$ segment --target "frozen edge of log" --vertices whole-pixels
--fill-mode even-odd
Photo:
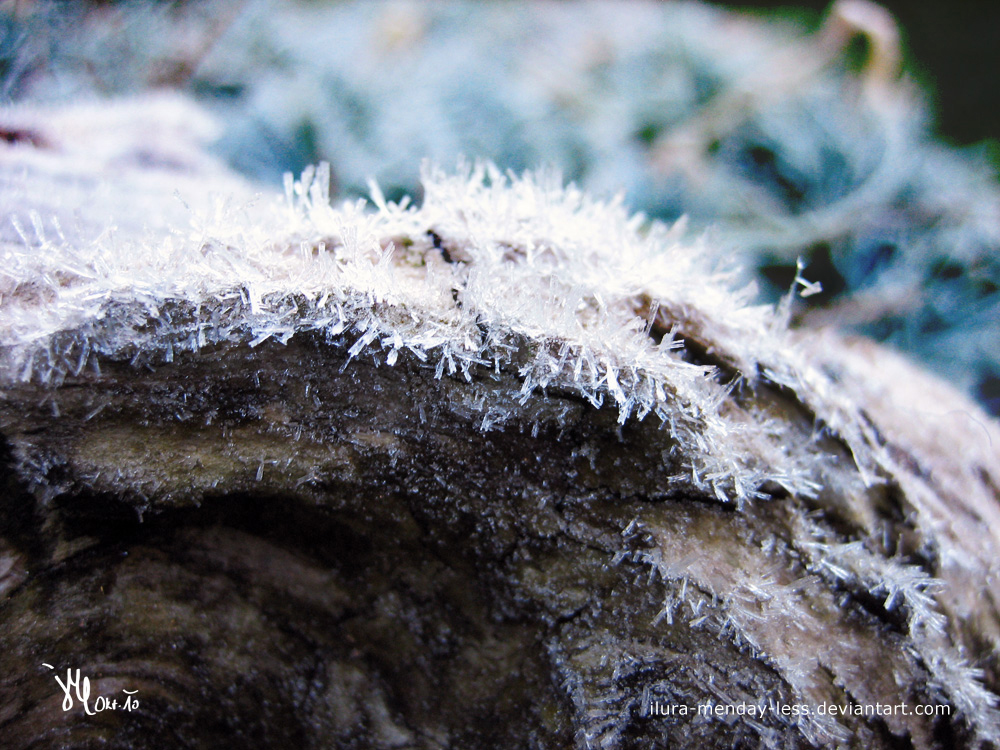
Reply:
[[[199,113],[178,99],[157,100],[59,113],[4,113],[34,138],[5,148],[2,175],[12,200],[1,238],[10,270],[2,282],[3,429],[22,490],[8,497],[35,506],[6,546],[9,624],[29,616],[33,585],[55,586],[57,601],[74,599],[56,572],[67,566],[87,578],[86,560],[121,542],[92,530],[94,508],[113,501],[144,511],[153,536],[158,519],[239,498],[332,511],[340,526],[390,547],[395,532],[453,572],[479,603],[458,606],[466,623],[529,621],[534,626],[533,677],[520,699],[546,695],[531,732],[614,746],[656,737],[682,744],[732,736],[733,727],[643,718],[651,700],[781,698],[792,702],[940,702],[956,709],[946,723],[895,715],[871,721],[798,716],[736,725],[766,747],[792,736],[799,744],[876,746],[897,735],[932,748],[946,730],[967,745],[997,741],[997,456],[996,425],[960,396],[885,351],[818,332],[791,334],[785,328],[786,310],[750,305],[750,293],[731,290],[711,248],[560,185],[553,175],[510,177],[478,164],[449,175],[428,168],[421,207],[388,205],[373,187],[373,206],[330,207],[321,170],[288,184],[285,200],[259,196],[197,150]],[[240,567],[255,581],[274,543],[261,529],[204,531],[196,524],[157,542],[176,556],[188,537],[214,573]],[[355,702],[414,746],[435,746],[398,694],[412,679],[381,666],[351,684],[380,686],[390,698],[357,687]],[[7,686],[38,685],[0,709],[0,723],[26,733],[25,714],[48,706],[23,649],[57,641],[65,619],[51,614],[49,631],[19,630],[8,651],[26,661]],[[333,592],[318,608],[342,612],[345,599],[376,609],[398,590],[325,580]],[[348,721],[333,677],[300,732]],[[232,667],[221,654],[201,686],[222,682]],[[437,745],[456,742],[455,725],[436,715]],[[322,664],[328,675],[357,668],[342,654]],[[302,576],[343,578],[343,560]],[[681,678],[673,677],[666,652],[686,654]],[[97,149],[92,140],[110,121],[117,136]],[[151,123],[173,123],[160,143],[149,137]],[[301,587],[281,594],[300,605],[314,595]],[[697,655],[712,652],[724,661],[717,674]],[[483,642],[467,632],[460,641],[474,652]],[[473,721],[456,736],[484,737]],[[110,606],[77,596],[88,612]],[[296,669],[275,657],[271,673]],[[430,644],[416,637],[409,660]],[[361,652],[389,653],[373,640]],[[124,586],[122,613],[136,592]]]

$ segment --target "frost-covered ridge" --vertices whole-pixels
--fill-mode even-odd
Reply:
[[[797,360],[785,327],[786,309],[752,304],[754,289],[739,289],[708,243],[684,241],[683,226],[670,227],[630,215],[620,200],[597,201],[547,172],[514,177],[483,163],[450,174],[425,167],[422,205],[388,203],[374,184],[371,200],[331,206],[328,168],[308,169],[300,180],[286,179],[286,199],[223,200],[193,209],[191,227],[119,238],[113,227],[85,243],[66,241],[61,226],[37,214],[12,219],[23,243],[6,249],[1,322],[4,378],[54,383],[97,364],[97,355],[172,361],[175,353],[228,341],[258,346],[270,338],[285,343],[298,332],[314,331],[349,344],[349,356],[382,356],[392,366],[404,350],[435,368],[435,375],[471,378],[474,369],[517,371],[522,405],[539,389],[558,387],[580,393],[596,407],[613,403],[622,422],[654,415],[672,432],[684,454],[685,477],[725,501],[755,498],[766,481],[804,495],[817,490],[808,442],[790,438],[787,428],[731,398],[731,389],[763,372],[776,382],[804,391],[827,383]],[[511,417],[509,410],[484,403],[480,428],[489,429]],[[860,445],[865,439],[844,429],[845,440]],[[693,362],[688,350],[692,342],[703,355]]]
[[[442,471],[465,472],[438,430],[469,438],[471,462],[501,486],[508,445],[544,463],[548,455],[572,456],[566,464],[548,463],[519,508],[547,507],[557,473],[598,468],[563,499],[594,509],[595,539],[611,566],[664,587],[663,609],[647,613],[656,628],[689,627],[731,643],[781,677],[797,699],[872,702],[882,694],[953,705],[962,725],[986,742],[1000,736],[996,694],[996,550],[1000,548],[1000,432],[967,401],[890,352],[822,330],[787,330],[788,306],[757,306],[712,242],[631,215],[620,201],[595,200],[547,172],[514,177],[482,164],[447,173],[426,167],[420,204],[390,204],[373,185],[370,200],[331,206],[325,167],[287,181],[285,195],[262,196],[167,129],[157,150],[145,143],[151,127],[189,122],[191,109],[161,100],[128,104],[141,138],[130,144],[102,119],[90,128],[106,140],[80,136],[81,111],[22,115],[52,146],[9,144],[0,178],[7,207],[0,225],[0,360],[6,434],[27,477],[48,493],[124,488],[163,506],[214,493],[327,493],[335,499],[381,481],[388,463],[407,502],[438,504],[445,525],[464,500]],[[311,345],[290,352],[308,367],[307,384],[328,386],[335,398],[308,401],[284,386],[303,373],[285,369],[282,346],[305,333]],[[572,699],[603,712],[622,682],[591,691],[591,675]],[[251,408],[236,420],[216,417],[217,394],[236,388]],[[488,516],[521,491],[515,480],[498,491],[482,490],[477,512]],[[430,420],[395,407],[412,382],[430,403]],[[833,719],[801,728],[815,743],[847,741]],[[149,423],[131,407],[161,387],[169,391]],[[175,413],[172,407],[197,387],[205,408]],[[342,418],[359,394],[372,395],[369,411]],[[358,502],[379,504],[395,493],[378,485]],[[690,499],[707,497],[739,506],[739,514]],[[622,422],[620,455],[607,423]],[[330,356],[315,356],[312,344],[325,341]]]

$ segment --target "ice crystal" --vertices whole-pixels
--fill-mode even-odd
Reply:
[[[863,541],[842,544],[806,543],[801,546],[813,555],[811,567],[822,575],[866,596],[883,597],[882,606],[888,611],[903,608],[913,649],[931,674],[931,685],[949,700],[961,716],[965,717],[983,739],[1000,735],[1000,713],[996,709],[996,698],[982,686],[982,671],[970,665],[960,650],[949,643],[946,635],[947,617],[937,609],[934,593],[943,588],[943,583],[932,578],[920,567],[881,557],[866,550]]]
[[[147,200],[149,225],[66,222],[56,194],[38,210],[9,214],[3,242],[4,270],[0,282],[0,373],[7,384],[30,380],[54,386],[111,358],[141,365],[183,360],[185,353],[214,346],[279,347],[307,333],[340,350],[348,372],[362,358],[393,367],[421,367],[438,378],[462,380],[454,409],[483,431],[516,427],[533,431],[562,418],[545,393],[575,394],[586,408],[609,411],[622,430],[651,421],[673,441],[660,457],[665,497],[678,488],[755,513],[754,503],[785,493],[792,494],[792,537],[733,540],[734,574],[722,578],[687,535],[631,513],[622,524],[621,546],[608,551],[609,565],[636,565],[636,585],[668,588],[647,619],[655,628],[687,627],[710,633],[775,666],[799,697],[812,695],[816,665],[828,665],[849,688],[861,684],[851,663],[815,640],[827,621],[800,604],[804,596],[818,606],[851,607],[856,597],[906,627],[908,654],[925,669],[937,699],[950,701],[984,737],[999,735],[989,694],[942,617],[953,604],[938,582],[961,570],[982,571],[994,563],[952,541],[972,533],[969,519],[994,518],[995,496],[975,467],[993,465],[982,440],[963,435],[963,454],[975,458],[971,470],[936,460],[934,476],[904,466],[937,454],[932,435],[909,435],[896,423],[868,358],[788,330],[791,296],[777,306],[760,305],[712,240],[630,213],[621,199],[598,200],[547,170],[515,176],[482,161],[449,171],[425,164],[421,201],[391,201],[373,184],[369,199],[331,203],[329,173],[323,164],[285,182],[284,194],[257,196],[244,183],[226,183],[228,194],[213,198],[189,184],[165,217]],[[935,573],[877,547],[877,525],[846,539],[821,526],[800,508],[862,502],[894,482],[916,510],[914,528],[936,542],[942,562]],[[837,723],[818,719],[801,730],[820,741],[836,741]],[[884,378],[909,384],[916,376],[882,358]],[[791,580],[776,562],[783,556],[806,569]],[[252,477],[265,482],[272,465],[255,456]],[[582,445],[574,457],[595,463],[597,448]],[[27,178],[10,191],[18,201],[32,190]],[[98,419],[106,404],[96,399],[84,419]],[[602,737],[603,714],[587,724]],[[48,157],[24,151],[29,177],[31,160]],[[976,512],[950,513],[947,502]]]
[[[686,212],[697,227],[708,227],[782,291],[801,256],[810,262],[811,281],[822,272],[825,292],[809,286],[812,322],[848,323],[915,354],[993,404],[1000,373],[996,247],[1000,246],[997,189],[986,161],[943,148],[930,137],[926,107],[910,83],[896,75],[898,40],[891,20],[868,3],[835,2],[824,27],[813,39],[695,3],[581,3],[378,2],[370,0],[321,4],[282,0],[263,0],[234,11],[225,2],[188,4],[169,10],[145,1],[112,9],[85,4],[33,3],[31,11],[0,13],[13,26],[4,86],[18,100],[47,100],[99,93],[126,93],[170,83],[186,85],[228,121],[218,147],[243,172],[273,180],[291,165],[328,159],[341,193],[359,195],[374,175],[392,196],[416,190],[420,158],[450,163],[460,154],[486,158],[518,171],[551,162],[598,195],[625,189],[629,204],[669,221]],[[851,34],[866,35],[874,54],[859,76],[849,72],[844,51]]]
[[[435,376],[470,378],[476,370],[515,372],[522,384],[515,402],[477,404],[482,429],[497,428],[538,393],[554,387],[571,389],[595,406],[613,405],[621,423],[655,417],[669,430],[688,463],[683,476],[721,501],[745,502],[768,480],[796,493],[810,494],[817,488],[808,470],[808,449],[789,448],[778,423],[733,399],[734,376],[754,381],[759,371],[793,370],[782,310],[752,303],[753,290],[733,286],[734,276],[705,241],[686,239],[682,225],[671,227],[628,213],[621,200],[598,201],[548,171],[512,176],[484,162],[451,173],[425,166],[422,205],[388,202],[375,185],[370,200],[331,205],[326,164],[285,182],[285,199],[216,199],[190,209],[187,228],[116,235],[113,228],[84,241],[62,239],[58,225],[37,214],[10,217],[21,241],[6,246],[2,340],[6,378],[56,383],[109,355],[171,361],[181,352],[234,341],[255,347],[313,330],[336,342],[348,336],[348,357],[377,356],[391,366],[405,351],[434,369]],[[692,358],[687,339],[711,352],[720,367]]]

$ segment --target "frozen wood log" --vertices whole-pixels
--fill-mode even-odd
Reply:
[[[563,186],[552,175],[505,177],[481,165],[448,175],[427,169],[421,206],[387,204],[373,188],[372,205],[330,206],[321,169],[287,185],[287,197],[260,195],[203,153],[204,117],[180,100],[154,99],[58,112],[2,112],[3,267],[0,330],[5,489],[0,506],[0,743],[5,747],[467,747],[994,747],[997,743],[1000,431],[974,404],[887,351],[826,332],[788,332],[786,308],[754,306],[749,291],[734,290],[710,247]]]

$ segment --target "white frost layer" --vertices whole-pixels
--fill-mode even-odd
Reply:
[[[104,138],[99,149],[88,145],[94,138],[62,137],[58,155],[25,146],[9,148],[4,176],[16,207],[4,222],[0,318],[0,373],[8,382],[33,380],[54,384],[95,364],[99,355],[171,361],[176,352],[227,342],[257,346],[270,338],[284,343],[297,333],[313,330],[349,347],[350,356],[380,356],[393,365],[404,350],[433,367],[436,375],[470,378],[476,369],[514,371],[521,379],[521,403],[543,388],[569,389],[598,406],[613,404],[622,423],[654,415],[677,440],[678,454],[663,459],[684,468],[684,479],[727,502],[759,498],[764,484],[802,495],[815,495],[824,479],[817,443],[824,431],[767,413],[769,398],[734,398],[733,389],[756,388],[762,376],[794,394],[849,446],[866,482],[879,478],[878,438],[843,391],[794,345],[786,327],[787,309],[753,304],[754,289],[733,287],[736,276],[706,241],[685,241],[683,230],[631,216],[619,200],[597,201],[550,173],[503,175],[487,164],[467,165],[450,174],[425,166],[421,205],[387,203],[373,184],[371,200],[331,206],[325,166],[287,181],[285,195],[258,196],[210,163],[183,139],[200,140],[203,127],[184,130],[185,117],[198,123],[202,114],[173,99],[151,99],[117,115],[173,124],[154,131],[169,134],[171,159],[152,164],[139,139]],[[85,186],[41,198],[35,173],[52,177],[54,167],[108,178],[92,205],[81,199]],[[487,430],[511,417],[511,406],[483,403],[481,427]],[[73,110],[49,126],[51,139],[88,118]],[[187,204],[169,194],[174,183]]]
[[[189,210],[188,225],[117,231],[111,216],[106,230],[83,240],[78,232],[68,237],[57,217],[33,213],[8,217],[20,240],[4,244],[0,333],[4,379],[55,383],[95,362],[94,355],[173,358],[175,352],[223,342],[285,341],[302,330],[349,337],[351,358],[378,349],[392,365],[404,349],[435,367],[435,374],[470,378],[474,368],[516,368],[522,380],[522,400],[547,387],[571,388],[597,406],[614,402],[621,422],[653,414],[673,432],[691,460],[690,477],[723,500],[746,500],[770,479],[793,492],[813,492],[806,467],[771,435],[764,417],[735,408],[713,367],[690,363],[672,332],[659,339],[650,332],[677,330],[753,381],[762,355],[786,349],[782,312],[751,304],[753,289],[734,290],[705,243],[682,243],[681,231],[629,215],[619,201],[597,201],[548,173],[507,176],[482,163],[451,174],[426,167],[422,206],[388,204],[373,184],[372,201],[330,206],[326,167],[307,171],[299,182],[288,179],[286,197],[205,201]],[[510,415],[484,404],[483,429],[502,422]]]
[[[903,511],[938,559],[934,573],[950,587],[899,561],[883,559],[855,540],[829,538],[804,515],[798,536],[806,569],[852,590],[866,590],[891,611],[904,606],[916,661],[984,739],[1000,736],[997,714],[965,652],[945,626],[978,616],[982,589],[996,597],[996,550],[1000,548],[1000,430],[969,402],[873,346],[849,345],[834,335],[795,337],[786,328],[787,309],[752,304],[752,289],[736,289],[710,243],[685,241],[683,228],[648,224],[615,201],[596,201],[549,174],[506,176],[483,164],[449,173],[427,167],[421,206],[388,204],[373,186],[372,201],[331,206],[323,168],[288,183],[286,195],[258,196],[184,140],[196,137],[183,124],[198,114],[179,101],[154,100],[118,112],[118,128],[129,117],[178,125],[152,153],[145,138],[104,138],[95,149],[93,136],[73,128],[82,111],[25,117],[25,128],[46,122],[42,137],[53,146],[0,145],[0,186],[4,198],[0,240],[0,376],[7,385],[30,380],[54,386],[110,357],[169,362],[177,353],[225,343],[255,346],[315,331],[355,357],[377,357],[394,366],[406,352],[441,377],[467,378],[502,370],[519,378],[523,403],[548,387],[575,392],[596,405],[616,409],[621,422],[657,419],[676,439],[677,452],[662,459],[669,472],[681,465],[685,481],[726,502],[744,503],[781,487],[839,510],[874,539],[879,521],[865,516],[867,486],[883,480],[898,487]],[[734,599],[722,627],[753,645],[759,613]],[[507,398],[502,404],[481,403],[481,429],[499,426],[519,408]],[[693,575],[684,567],[654,555],[645,560],[666,578]],[[795,592],[776,585],[768,595],[778,600]]]

